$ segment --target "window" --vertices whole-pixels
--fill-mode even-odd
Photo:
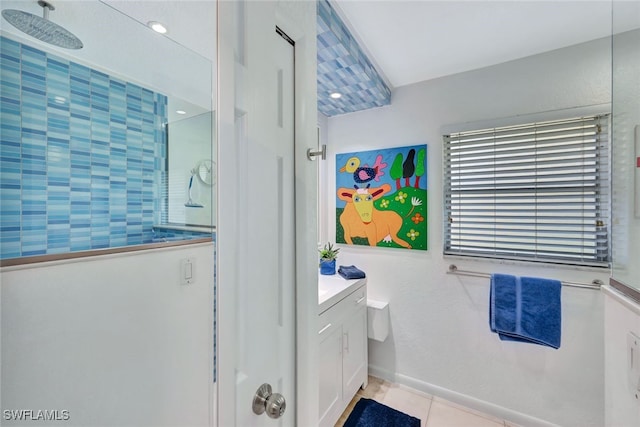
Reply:
[[[444,136],[445,254],[539,261],[580,265],[607,266],[609,259],[609,115],[594,116],[456,133]]]

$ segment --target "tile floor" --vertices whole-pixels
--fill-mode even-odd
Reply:
[[[506,421],[462,406],[446,400],[376,378],[369,376],[369,383],[365,390],[360,389],[338,421],[335,427],[342,427],[358,400],[362,397],[372,399],[412,416],[421,419],[421,427],[517,427],[516,425]]]

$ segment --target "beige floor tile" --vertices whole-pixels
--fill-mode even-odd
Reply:
[[[431,398],[412,392],[404,388],[401,388],[396,385],[391,385],[385,394],[382,403],[392,408],[417,418],[421,420],[421,426],[425,426],[431,403]]]
[[[500,418],[466,407],[439,397],[435,397],[432,399],[436,402],[439,402],[455,408],[483,417],[500,424],[504,424],[504,420]],[[517,425],[513,427],[518,427]]]
[[[368,376],[368,385],[364,390],[360,389],[358,390],[356,395],[350,402],[334,427],[342,427],[346,421],[358,401],[363,397],[375,400],[381,402],[388,389],[392,384],[388,382],[373,376]]]
[[[367,387],[363,390],[361,389],[357,391],[360,396],[380,401],[384,398],[384,396],[391,385],[391,383],[375,377],[369,375],[368,379],[368,383]]]
[[[422,427],[520,427],[515,424],[504,421],[498,418],[454,403],[438,397],[434,397],[401,385],[393,384],[378,378],[369,376],[368,385],[364,390],[359,390],[335,426],[342,427],[359,399],[363,397],[375,400],[395,409],[420,419]]]
[[[427,420],[426,427],[505,427],[503,422],[497,422],[481,416],[476,415],[470,412],[445,404],[441,401],[434,400],[431,405]]]
[[[393,385],[393,386],[397,386],[398,388],[406,390],[423,397],[428,399],[432,399],[435,397],[434,396],[428,393],[418,390],[412,388],[401,384]],[[391,383],[390,386],[392,386]]]

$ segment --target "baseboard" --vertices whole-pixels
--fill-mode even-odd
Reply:
[[[466,395],[435,385],[401,374],[394,373],[373,365],[369,365],[369,374],[375,377],[408,387],[423,393],[443,398],[452,402],[508,421],[514,424],[525,427],[559,427],[556,424],[494,404]]]

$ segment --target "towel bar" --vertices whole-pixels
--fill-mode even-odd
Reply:
[[[449,267],[447,274],[461,275],[465,276],[486,278],[490,278],[492,276],[487,273],[477,272],[471,271],[459,270],[456,265],[452,264]],[[565,281],[560,281],[563,286],[582,288],[595,289],[599,289],[605,284],[600,280],[596,279],[590,283],[585,283]]]

